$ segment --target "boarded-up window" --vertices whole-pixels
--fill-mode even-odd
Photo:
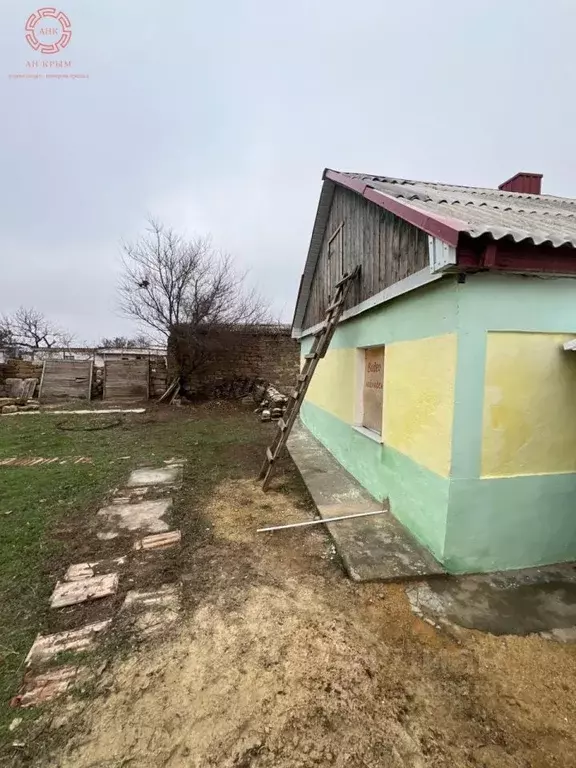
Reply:
[[[378,433],[382,433],[384,362],[384,347],[365,349],[364,379],[363,396],[363,418],[362,422],[363,426]]]

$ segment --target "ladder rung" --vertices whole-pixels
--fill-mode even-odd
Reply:
[[[360,272],[360,267],[358,264],[351,272],[345,273],[341,279],[336,283],[335,287],[338,288],[343,285],[348,281],[356,277]]]
[[[344,285],[347,281],[351,279],[352,275],[351,273],[347,273],[335,284],[335,288],[337,289]]]
[[[305,359],[313,359],[317,356],[316,352],[312,353],[309,353],[305,355]]]
[[[308,376],[307,374],[299,374],[298,376],[298,380],[299,382],[303,382],[307,380]]]
[[[274,460],[274,456],[270,448],[271,447],[267,447],[266,452],[267,457],[269,462],[272,463]]]
[[[328,307],[327,312],[330,312],[335,309],[343,305],[344,301],[341,299],[339,300],[334,302]]]
[[[292,398],[295,400],[297,400],[300,394],[300,392],[298,389],[294,389],[292,393]]]
[[[287,425],[286,424],[283,418],[280,418],[277,423],[280,430],[283,431],[285,430]]]

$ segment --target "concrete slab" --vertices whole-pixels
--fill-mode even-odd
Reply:
[[[162,491],[152,486],[142,486],[140,487],[126,488],[116,489],[112,500],[112,504],[120,504],[135,503],[144,499],[144,498],[148,493]],[[169,494],[170,488],[164,488],[165,492]]]
[[[416,614],[437,625],[455,625],[499,635],[507,634],[522,635],[541,633],[545,637],[563,642],[576,642],[576,567],[572,564],[515,571],[467,576],[453,576],[448,579],[437,579],[408,587],[406,591],[413,610]]]
[[[387,501],[377,501],[342,467],[330,453],[301,423],[296,422],[288,442],[288,449],[318,509],[320,516],[324,518],[385,509],[385,514],[334,523],[326,525],[334,541],[338,552],[350,577],[356,581],[397,581],[445,573],[442,567],[427,550],[420,545],[389,511]]]
[[[158,589],[150,591],[130,591],[127,595],[121,610],[128,615],[130,628],[134,634],[143,638],[160,633],[168,629],[176,623],[179,617],[181,597],[179,585],[164,585]]]
[[[168,498],[125,504],[116,504],[100,509],[97,514],[99,518],[103,520],[112,531],[117,533],[122,530],[135,531],[142,531],[148,533],[161,533],[169,530],[169,525],[162,519],[171,510],[172,500]]]
[[[134,544],[134,549],[147,551],[171,548],[180,544],[181,540],[181,532],[178,530],[174,531],[170,531],[166,533],[156,534],[145,537]]]
[[[181,482],[182,476],[182,465],[174,465],[155,469],[150,468],[134,470],[130,475],[127,485],[130,488],[135,487],[160,485],[165,486],[176,486]]]
[[[29,666],[52,659],[60,653],[66,651],[73,651],[77,652],[91,650],[98,635],[107,630],[111,623],[111,619],[83,626],[79,629],[45,636],[38,635],[25,660],[26,666]]]
[[[79,604],[90,600],[101,599],[107,597],[116,593],[118,586],[118,574],[113,573],[70,582],[58,582],[51,597],[50,607],[54,609]]]

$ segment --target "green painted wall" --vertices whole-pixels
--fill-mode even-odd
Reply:
[[[440,561],[443,557],[447,509],[448,507],[449,480],[439,476],[391,448],[378,443],[359,433],[344,422],[315,405],[304,402],[301,411],[302,421],[308,428],[332,453],[339,462],[377,499],[389,498],[392,512]]]
[[[451,479],[447,529],[443,562],[450,572],[480,572],[528,567],[576,560],[576,474],[559,474],[469,480]]]
[[[304,423],[350,473],[355,476],[370,493],[379,499],[389,498],[392,512],[440,561],[443,557],[449,492],[449,480],[434,473],[391,447],[380,444],[359,433],[346,423],[311,403],[305,402],[302,407],[301,416]],[[330,348],[352,348],[434,337],[454,332],[457,326],[458,286],[455,277],[449,277],[400,297],[341,324],[337,329]],[[304,355],[311,346],[313,336],[302,339],[301,351]]]
[[[490,274],[467,276],[466,282],[458,285],[458,354],[453,435],[453,451],[444,558],[445,565],[453,572],[502,570],[576,560],[576,474],[555,474],[481,479],[481,465],[487,337],[489,331],[561,332],[576,333],[576,281],[568,278],[548,279]]]
[[[453,572],[502,570],[576,560],[576,474],[555,474],[481,479],[484,393],[487,331],[521,331],[576,334],[576,280],[480,274],[469,276],[462,285],[450,277],[403,296],[340,325],[332,341],[334,347],[359,347],[434,336],[454,332],[458,334],[457,365],[450,479],[441,478],[395,450],[372,441],[320,408],[305,402],[302,411],[303,422],[328,447],[342,465],[377,498],[389,497],[393,513]],[[313,337],[302,339],[302,353],[308,351]]]
[[[458,286],[454,277],[450,276],[379,306],[339,325],[331,342],[331,348],[362,347],[442,335],[456,331],[458,319]],[[303,338],[302,353],[306,353],[311,345],[313,336]]]

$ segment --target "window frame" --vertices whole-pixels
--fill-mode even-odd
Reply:
[[[386,344],[380,343],[379,344],[369,345],[357,348],[356,359],[356,390],[353,428],[361,434],[379,443],[383,443],[384,423],[384,412],[382,415],[382,420],[381,433],[364,425],[364,399],[365,377],[366,353],[369,350],[382,349],[383,355],[382,386],[383,385],[382,407],[384,407],[384,390],[386,359]]]

